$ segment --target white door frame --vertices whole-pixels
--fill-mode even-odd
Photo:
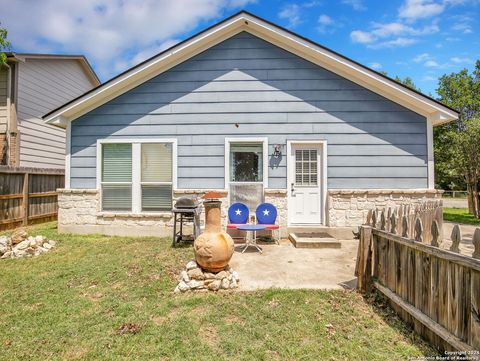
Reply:
[[[321,187],[321,216],[320,225],[326,225],[326,216],[327,186],[327,140],[287,140],[287,203],[290,207],[292,197],[291,190],[291,184],[293,180],[294,175],[292,171],[295,167],[291,150],[293,144],[315,144],[321,146],[321,167],[319,167],[319,171],[321,168],[321,180],[319,183],[319,187]],[[290,212],[287,211],[288,215],[288,225],[298,225],[296,224],[291,224],[290,219],[291,219]]]

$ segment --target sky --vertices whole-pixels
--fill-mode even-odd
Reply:
[[[465,69],[473,70],[476,60],[480,58],[480,0],[385,0],[381,1],[353,0],[306,0],[297,2],[277,0],[156,0],[0,0],[0,24],[8,30],[8,38],[12,44],[12,50],[19,52],[73,54],[82,54],[86,56],[103,82],[155,54],[243,9],[297,33],[378,71],[385,71],[390,76],[411,77],[422,92],[436,96],[439,76]]]

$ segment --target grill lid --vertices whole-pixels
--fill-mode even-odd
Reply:
[[[195,197],[182,197],[178,199],[175,205],[176,208],[189,208],[189,209],[193,208],[197,208],[199,205],[199,203]]]

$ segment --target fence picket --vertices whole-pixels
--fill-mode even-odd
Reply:
[[[462,239],[462,235],[461,230],[458,224],[455,224],[452,230],[451,237],[452,244],[450,248],[450,251],[457,253],[461,252],[460,251],[459,248],[459,244]]]
[[[480,259],[480,228],[476,228],[473,237],[472,242],[474,246],[474,251],[472,257],[478,259]]]

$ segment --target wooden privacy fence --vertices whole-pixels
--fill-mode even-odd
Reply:
[[[58,206],[56,189],[64,187],[64,170],[28,168],[16,168],[0,166],[0,230],[15,228],[21,225],[54,219],[56,218]]]
[[[400,218],[393,213],[390,218],[389,227],[385,227],[385,213],[380,214],[381,223],[377,223],[376,216],[373,212],[369,225],[361,226],[356,272],[358,279],[358,287],[363,293],[376,289],[388,299],[400,317],[413,326],[415,331],[443,350],[469,351],[480,350],[480,229],[476,229],[473,238],[474,251],[472,257],[459,254],[459,245],[462,240],[460,229],[457,224],[452,231],[452,244],[449,250],[439,248],[441,229],[437,221],[433,220],[430,227],[431,242],[426,243],[424,236],[426,232],[420,217],[416,217],[413,228],[413,240],[406,235],[409,228],[407,215]],[[403,225],[399,236],[399,224]]]

